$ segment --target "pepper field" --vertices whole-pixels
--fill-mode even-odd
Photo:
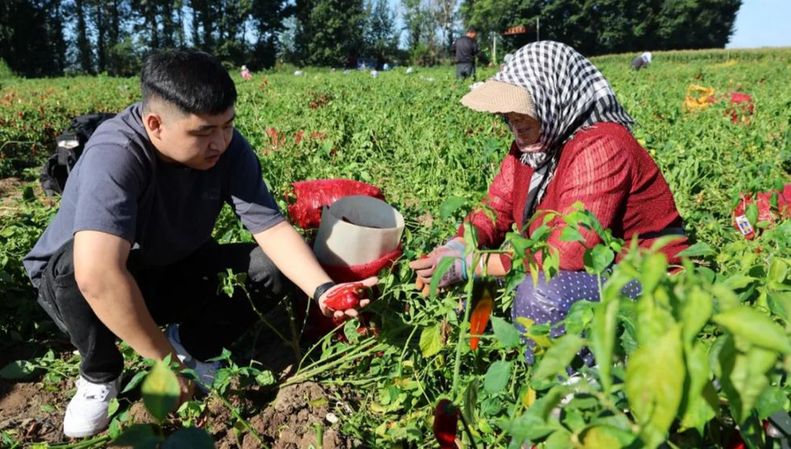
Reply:
[[[461,416],[456,437],[463,448],[527,447],[554,448],[693,448],[780,447],[776,428],[767,419],[791,408],[791,221],[755,222],[755,207],[745,213],[761,231],[749,241],[733,227],[731,214],[741,194],[772,190],[791,182],[791,128],[791,49],[656,53],[648,70],[629,70],[630,54],[594,58],[637,123],[633,133],[662,168],[694,244],[679,274],[666,276],[666,261],[659,254],[630,252],[601,290],[600,302],[580,302],[565,321],[567,336],[550,340],[547,326],[525,323],[538,351],[534,366],[524,364],[524,345],[510,319],[511,288],[526,274],[514,271],[497,291],[493,317],[476,351],[470,351],[467,300],[473,293],[473,283],[423,299],[414,288],[414,275],[405,264],[448,238],[483,195],[510,143],[508,129],[495,117],[466,110],[458,102],[470,85],[454,81],[452,67],[421,69],[407,75],[403,67],[377,74],[306,69],[303,77],[281,72],[257,73],[247,82],[234,74],[239,92],[236,126],[259,154],[265,178],[285,212],[285,196],[292,181],[321,178],[351,178],[377,185],[406,219],[402,259],[382,275],[376,298],[368,309],[379,335],[357,333],[355,322],[316,342],[297,338],[303,326],[291,301],[284,300],[261,313],[263,320],[224,356],[226,363],[208,397],[188,402],[173,413],[173,374],[163,365],[141,360],[126,346],[126,391],[110,406],[114,417],[108,432],[83,441],[64,441],[60,423],[78,371],[78,355],[38,307],[20,262],[57,208],[57,200],[45,198],[37,183],[38,170],[71,117],[93,111],[117,112],[139,98],[137,80],[101,76],[32,80],[0,78],[0,447],[106,447],[114,438],[119,446],[152,447],[245,447],[402,448],[439,446],[432,431],[435,405],[444,397],[457,406]],[[600,229],[604,243],[588,251],[587,270],[601,272],[627,243]],[[214,233],[221,242],[251,239],[226,208]],[[583,345],[589,347],[598,362],[592,367],[581,366],[570,382],[566,368]],[[693,84],[714,89],[712,101],[699,108],[684,105]],[[618,284],[637,277],[645,291],[635,302],[620,296]],[[732,120],[731,91],[750,94],[754,111],[737,109]],[[514,248],[543,248],[546,234],[529,239],[508,236]],[[596,227],[595,220],[580,209],[565,218],[573,226]],[[224,290],[239,288],[237,275],[222,273]]]

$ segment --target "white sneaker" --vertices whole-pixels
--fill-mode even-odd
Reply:
[[[220,367],[220,362],[202,362],[192,357],[181,343],[177,324],[170,324],[165,331],[167,337],[174,349],[180,361],[188,368],[193,370],[197,378],[196,386],[205,393],[208,393],[212,386],[217,372]]]
[[[110,419],[108,412],[109,402],[118,395],[121,377],[106,383],[93,383],[80,376],[76,383],[77,392],[69,403],[66,410],[63,423],[64,434],[69,437],[80,438],[91,436],[100,432],[108,426]]]

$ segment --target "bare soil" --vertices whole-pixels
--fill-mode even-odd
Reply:
[[[218,449],[249,449],[265,447],[277,449],[318,447],[344,449],[362,446],[360,442],[344,436],[339,432],[339,425],[329,414],[339,415],[349,407],[337,399],[350,393],[313,382],[307,382],[281,388],[277,385],[269,386],[241,386],[234,380],[223,395],[225,402],[214,394],[200,398],[206,407],[196,423],[211,435]],[[74,391],[74,379],[68,379],[56,385],[49,385],[42,381],[15,381],[0,380],[0,432],[5,431],[25,447],[32,443],[45,442],[50,444],[72,442],[62,434],[62,422],[65,409]],[[271,334],[261,332],[249,356],[260,361],[259,368],[270,370],[282,382],[292,370],[294,358],[290,348]],[[121,411],[129,409],[129,423],[153,423],[154,419],[147,412],[139,395],[139,388],[119,398]],[[172,416],[166,427],[166,433],[175,430],[180,424],[177,416]],[[132,374],[126,371],[124,382],[128,381]],[[321,446],[317,440],[318,434],[322,436]]]

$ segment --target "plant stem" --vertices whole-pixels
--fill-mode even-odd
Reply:
[[[386,350],[385,344],[375,344],[373,345],[355,347],[355,351],[350,351],[342,357],[322,365],[320,364],[315,368],[311,369],[309,368],[298,373],[281,384],[283,387],[304,382],[311,378],[343,364],[369,355],[376,352]],[[376,342],[372,338],[370,342]],[[315,363],[309,366],[317,365]]]
[[[472,307],[473,297],[474,275],[469,275],[468,280],[465,286],[465,294],[466,298],[465,305],[465,310],[463,322],[459,325],[459,337],[457,342],[452,386],[451,393],[452,397],[455,398],[457,394],[458,386],[460,375],[462,345],[465,344],[470,312]],[[472,267],[467,267],[474,269],[478,262],[474,254],[473,259]]]
[[[229,410],[234,417],[239,422],[244,426],[247,431],[257,439],[262,449],[268,449],[268,447],[265,443],[262,436],[251,426],[249,422],[242,417],[238,411],[228,400],[215,390],[211,390],[211,394],[218,398]]]

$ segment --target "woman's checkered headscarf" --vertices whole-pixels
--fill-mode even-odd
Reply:
[[[599,70],[587,59],[572,48],[562,43],[551,41],[542,41],[526,45],[517,51],[504,67],[492,79],[525,88],[531,94],[540,126],[540,142],[544,148],[540,153],[523,153],[522,162],[536,169],[531,180],[527,218],[533,213],[554,173],[561,146],[579,130],[599,122],[615,122],[629,128],[634,122],[618,102],[610,85]]]

